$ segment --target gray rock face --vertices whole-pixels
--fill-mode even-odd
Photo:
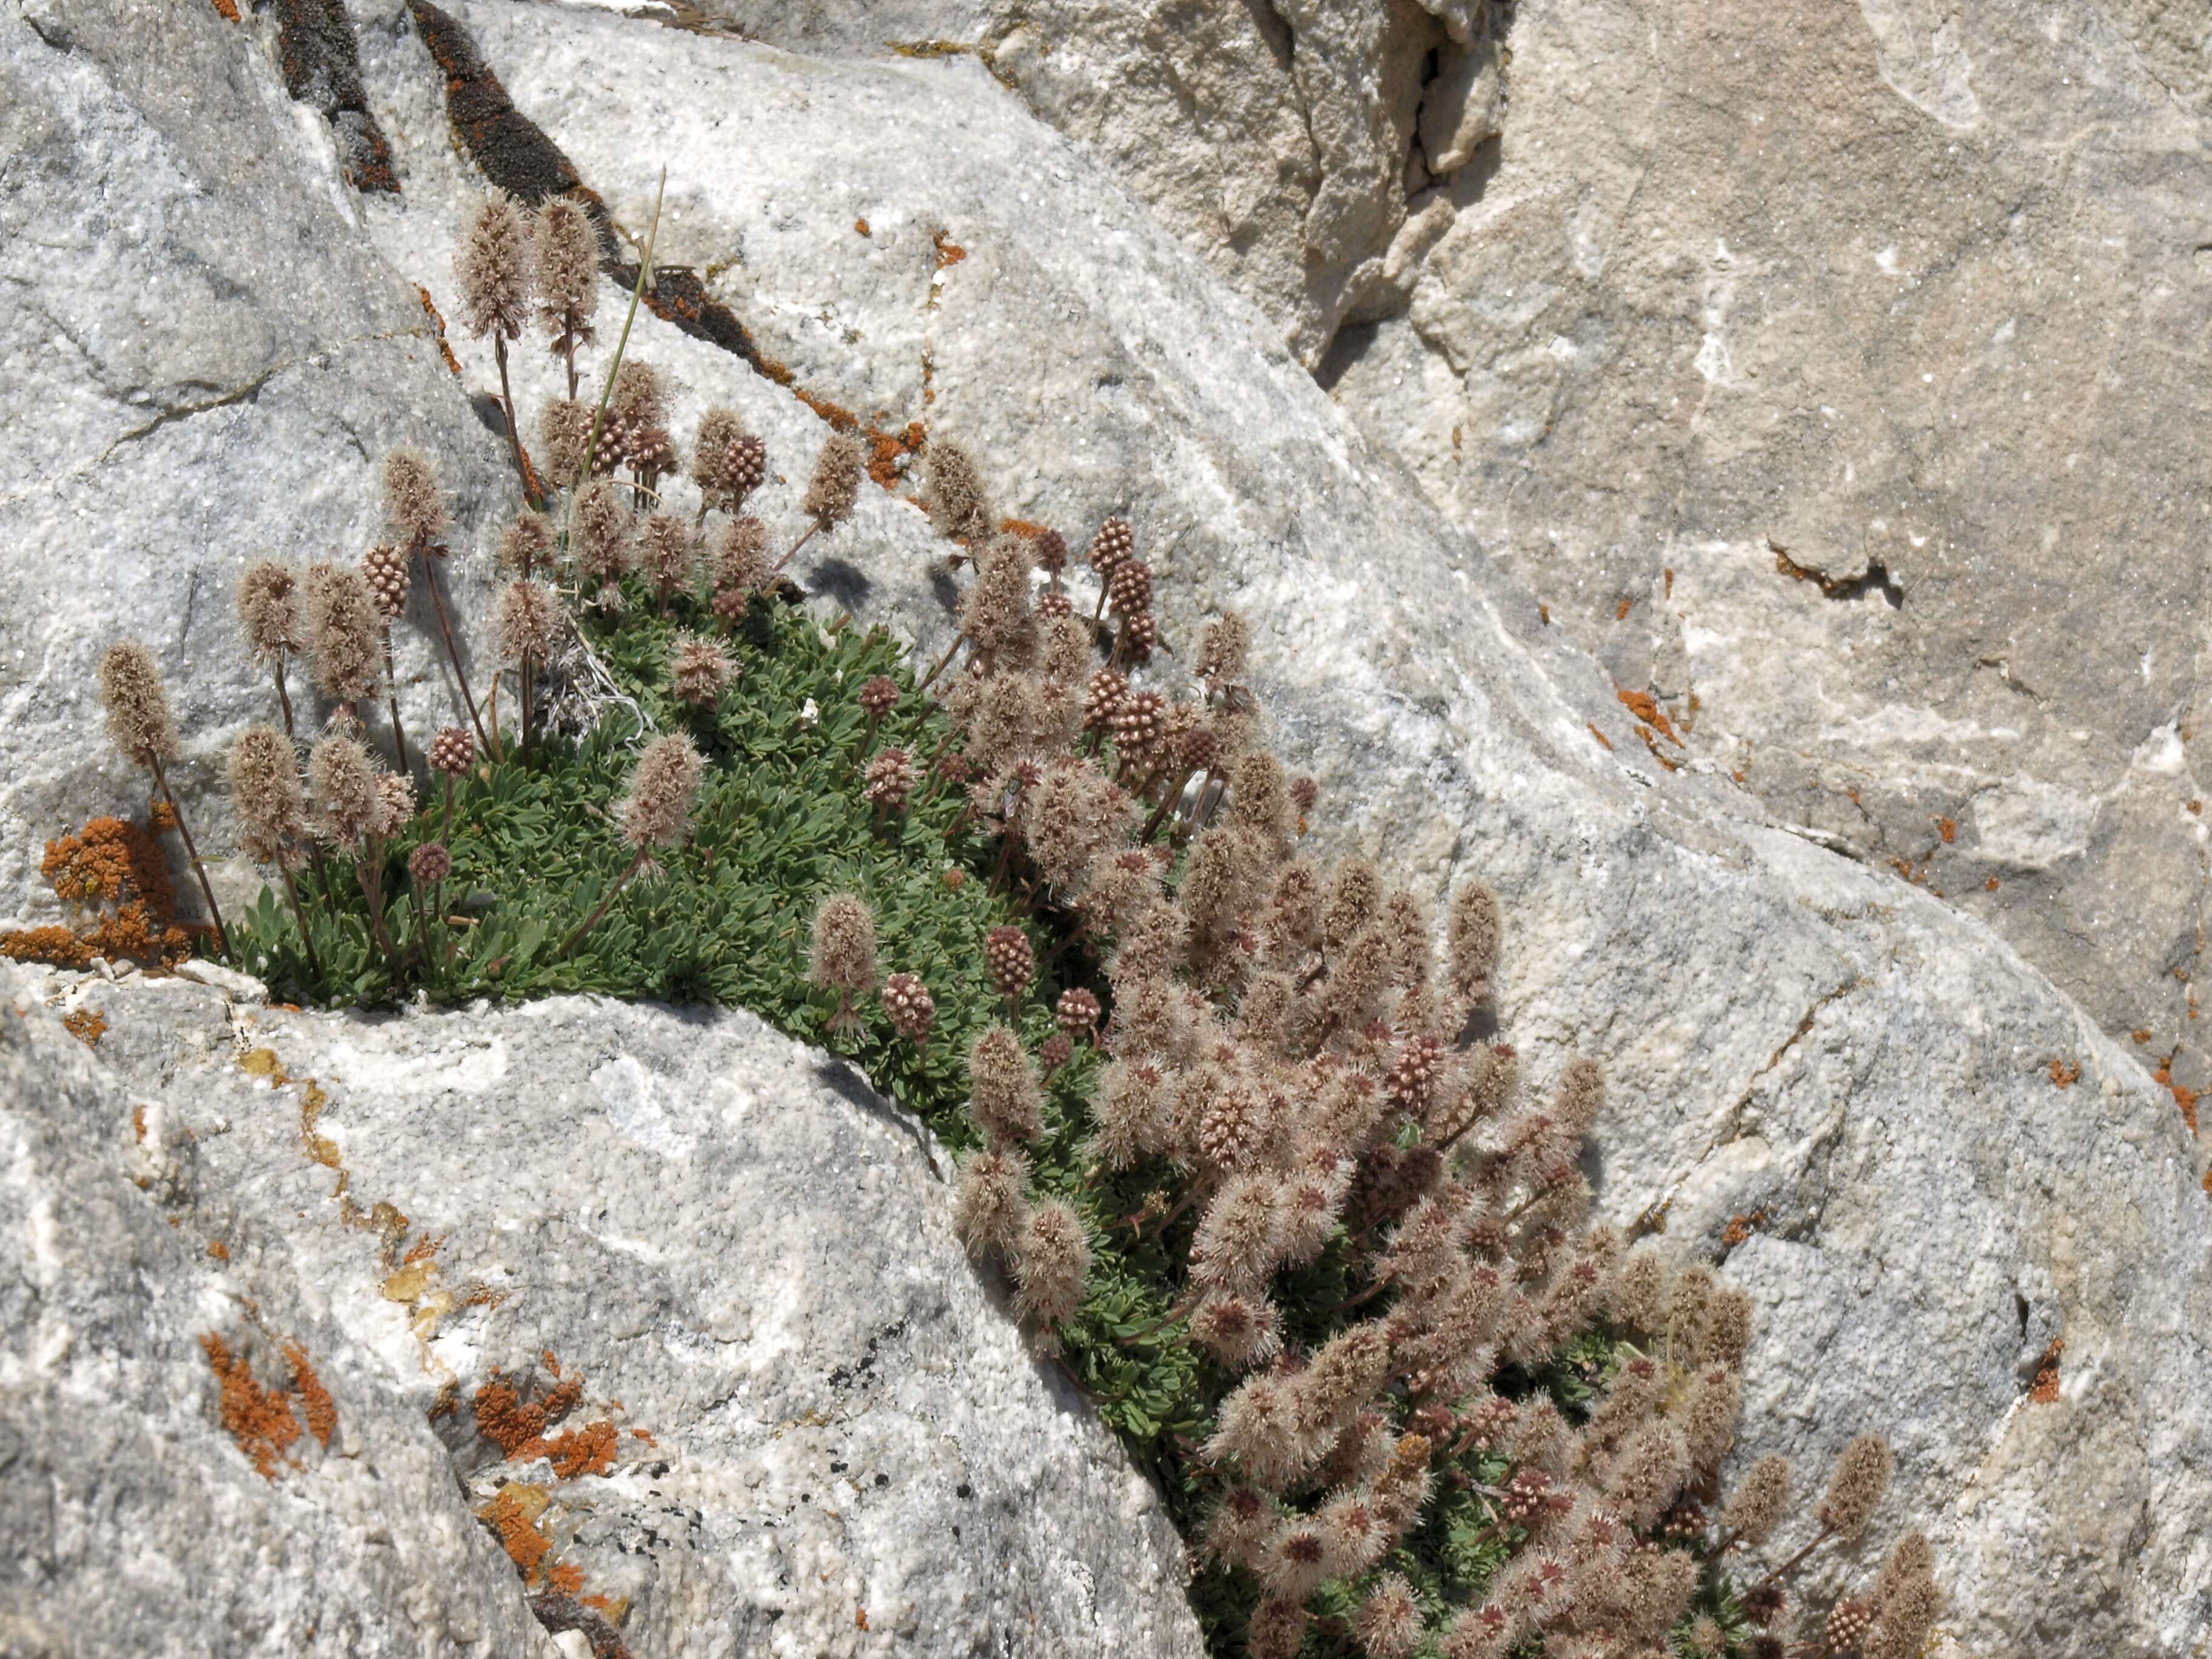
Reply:
[[[708,343],[642,317],[632,347],[683,380],[679,430],[710,400],[733,404],[767,439],[783,483],[762,495],[774,529],[797,533],[796,500],[829,404],[890,434],[914,422],[975,447],[1004,512],[1078,531],[1125,510],[1160,573],[1172,675],[1209,608],[1246,609],[1279,746],[1322,784],[1316,836],[1364,846],[1431,890],[1478,872],[1500,890],[1511,933],[1502,1017],[1540,1085],[1575,1051],[1610,1073],[1601,1201],[1620,1219],[1651,1216],[1683,1249],[1721,1256],[1762,1298],[1759,1356],[1740,1454],[1799,1452],[1809,1482],[1852,1433],[1885,1427],[1899,1441],[1901,1479],[1875,1535],[1917,1518],[1935,1533],[1961,1651],[2078,1656],[2181,1651],[2212,1627],[2212,1224],[2174,1100],[2008,945],[1929,896],[1777,827],[1711,757],[1638,735],[1608,670],[1574,647],[1322,394],[1264,318],[1083,152],[1042,127],[978,60],[832,62],[603,15],[483,3],[459,13],[520,106],[544,124],[628,229],[642,231],[663,161],[670,169],[660,252],[733,310],[788,387]],[[294,137],[287,191],[332,206],[313,226],[400,313],[416,282],[452,316],[451,230],[482,179],[447,126],[440,76],[403,13],[361,12],[363,85],[390,143],[401,195],[345,196],[334,157]],[[497,383],[488,353],[459,340],[458,383],[422,358],[396,381],[301,367],[299,396],[344,405],[364,434],[447,421],[478,549],[506,493],[497,438],[468,419],[466,397]],[[926,639],[943,637],[931,541],[903,487],[869,494],[854,524],[801,560],[806,585]],[[60,659],[6,692],[53,714],[27,732],[76,791],[0,801],[0,831],[24,846],[99,806],[98,738],[64,709]],[[87,642],[230,552],[149,527],[131,593],[6,619]],[[83,517],[0,502],[1,544],[59,564],[106,532],[100,448],[54,439],[82,479]],[[301,535],[294,461],[274,428],[225,477],[232,542]],[[213,607],[171,659],[188,705],[229,716],[228,616]],[[579,1304],[555,1351],[594,1389],[622,1360]],[[19,32],[26,76],[89,73],[107,23],[86,12],[70,58]],[[409,1156],[385,1115],[352,1139],[330,1129],[351,1170]],[[227,73],[257,84],[269,45],[249,30],[217,37]],[[501,1239],[483,1189],[444,1213],[455,1236]],[[322,462],[331,491],[373,501],[366,460]],[[236,201],[227,163],[210,150],[190,188]],[[517,389],[527,410],[546,395],[550,368],[530,350]],[[2055,1398],[2030,1397],[2057,1339]],[[273,101],[270,131],[316,132]],[[33,261],[28,295],[64,280]]]
[[[27,1267],[8,1306],[4,1539],[18,1571],[0,1593],[30,1652],[567,1652],[662,1654],[1199,1655],[1177,1539],[1150,1487],[977,1282],[950,1230],[945,1153],[840,1063],[779,1037],[753,1018],[559,999],[514,1012],[368,1021],[238,1006],[187,981],[16,979],[5,1025],[10,1255]],[[219,1425],[204,1333],[224,1336],[273,1395],[291,1386],[287,1341],[308,1354],[337,1416],[327,1449],[303,1432],[261,1473]],[[96,1064],[59,1027],[62,1012],[101,1018]]]
[[[1936,892],[2006,937],[2099,1019],[2197,1090],[2212,1079],[2193,1021],[2209,888],[2203,799],[2205,386],[2173,356],[2209,327],[2205,19],[2168,6],[2088,6],[2055,28],[2045,9],[2014,3],[1657,7],[1618,0],[1547,0],[1517,8],[1509,36],[1512,109],[1492,172],[1428,255],[1403,316],[1340,338],[1327,371],[1340,404],[1629,689],[1658,696],[1703,757],[1741,777],[1778,819]]]

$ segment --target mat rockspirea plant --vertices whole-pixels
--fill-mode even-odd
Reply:
[[[1577,1059],[1534,1091],[1510,1046],[1467,1035],[1492,1007],[1504,920],[1487,888],[1462,886],[1442,918],[1369,861],[1301,852],[1317,789],[1271,753],[1246,669],[1250,629],[1232,614],[1206,628],[1183,689],[1157,671],[1153,577],[1125,520],[1108,519],[1088,542],[1089,595],[1058,533],[1002,531],[975,460],[943,440],[927,447],[925,504],[969,574],[951,647],[919,677],[890,635],[798,608],[781,573],[805,542],[851,522],[865,453],[848,435],[828,439],[799,500],[769,510],[765,446],[727,409],[708,412],[682,465],[661,375],[616,350],[596,404],[579,399],[578,353],[592,342],[592,217],[562,198],[528,215],[501,198],[484,205],[458,259],[467,319],[496,343],[522,507],[501,537],[489,678],[471,690],[441,568],[459,554],[431,458],[396,450],[384,469],[390,535],[358,567],[255,565],[239,593],[243,633],[271,672],[282,719],[236,739],[228,778],[244,847],[277,881],[229,930],[229,957],[285,994],[332,1006],[586,991],[740,1005],[853,1057],[955,1149],[959,1234],[1009,1285],[1013,1309],[1159,1480],[1194,1550],[1194,1602],[1218,1654],[1580,1659],[1644,1656],[1918,1655],[1937,1611],[1929,1541],[1908,1532],[1865,1591],[1816,1611],[1790,1605],[1790,1577],[1817,1548],[1859,1538],[1888,1486],[1890,1455],[1878,1438],[1855,1442],[1806,1516],[1780,1458],[1759,1460],[1723,1494],[1753,1316],[1748,1297],[1595,1220],[1583,1152],[1605,1101],[1598,1068]],[[412,580],[426,584],[466,720],[408,745],[390,686],[390,635]],[[175,737],[149,654],[123,644],[104,673],[118,741],[163,787]],[[539,423],[542,475],[520,444],[506,358],[535,318],[569,382]],[[1763,1577],[1744,1564],[1794,1522],[1804,1547]],[[285,675],[295,659],[324,702],[312,726]]]

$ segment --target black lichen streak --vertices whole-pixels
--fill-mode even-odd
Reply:
[[[399,193],[387,141],[370,109],[361,77],[357,39],[343,0],[277,0],[280,69],[289,96],[318,110],[331,124],[347,179],[356,191]]]

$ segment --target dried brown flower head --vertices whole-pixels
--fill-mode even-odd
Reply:
[[[651,514],[645,524],[641,538],[641,568],[664,602],[675,594],[690,586],[697,561],[697,546],[691,526],[677,514],[662,512]]]
[[[1142,560],[1127,556],[1115,564],[1106,585],[1107,608],[1110,613],[1127,617],[1147,611],[1152,605],[1152,584],[1151,567]]]
[[[1502,921],[1497,897],[1486,885],[1470,881],[1454,895],[1447,921],[1447,947],[1453,988],[1472,1000],[1485,1000],[1491,995],[1502,933]]]
[[[362,557],[361,573],[368,587],[374,606],[380,616],[387,621],[398,617],[404,611],[410,587],[410,558],[398,549],[387,544],[372,546]]]
[[[618,813],[623,841],[636,852],[676,846],[689,837],[690,813],[702,781],[704,763],[688,737],[672,734],[658,738],[647,746],[632,772],[629,790]]]
[[[1240,612],[1226,611],[1209,624],[1203,635],[1200,653],[1193,671],[1196,677],[1217,690],[1242,680],[1246,672],[1249,644],[1249,626]]]
[[[617,374],[609,400],[601,441],[602,448],[641,475],[671,470],[677,460],[668,428],[668,388],[665,377],[652,364],[635,359],[624,361]]]
[[[892,974],[884,981],[881,1000],[895,1031],[918,1048],[926,1045],[936,1014],[933,1000],[919,975],[905,972]]]
[[[738,675],[738,665],[719,641],[688,634],[678,634],[671,643],[669,668],[671,693],[678,702],[691,707],[710,708],[717,702]]]
[[[541,320],[557,353],[592,343],[595,334],[590,321],[599,303],[599,246],[597,234],[585,209],[570,197],[553,195],[539,205],[532,225],[532,253]]]
[[[1126,519],[1116,516],[1103,520],[1088,550],[1088,562],[1103,580],[1109,577],[1122,562],[1130,556],[1133,541],[1131,526]]]
[[[815,987],[849,996],[872,989],[877,978],[876,941],[873,915],[865,902],[854,894],[835,894],[820,902],[813,921],[810,977]]]
[[[471,334],[514,339],[519,337],[531,313],[532,251],[531,237],[520,211],[506,192],[495,190],[478,204],[467,223],[455,253],[455,274],[461,295],[463,322]]]
[[[765,527],[756,517],[740,516],[729,520],[716,544],[712,560],[713,605],[716,614],[732,622],[743,619],[752,597],[764,588],[771,577]]]
[[[849,519],[856,505],[868,447],[855,434],[834,430],[823,441],[800,507],[803,513],[825,531]]]
[[[978,545],[991,535],[994,521],[980,473],[967,451],[948,441],[936,439],[928,445],[925,463],[927,502],[932,520],[939,534]]]
[[[1035,975],[1035,953],[1026,933],[1018,926],[1005,925],[991,928],[986,935],[984,951],[986,967],[1000,994],[1012,1000],[1027,990]]]
[[[309,567],[302,585],[309,665],[315,681],[326,696],[341,703],[354,703],[374,696],[381,679],[383,624],[367,580],[356,568],[319,562]]]
[[[372,830],[379,836],[388,837],[401,830],[415,816],[416,804],[412,778],[408,775],[379,771],[376,775],[377,811]]]
[[[426,550],[441,553],[453,529],[435,465],[426,453],[412,445],[403,445],[387,453],[382,465],[381,480],[386,515],[407,538],[419,543]]]
[[[622,602],[618,584],[635,562],[635,522],[623,489],[604,479],[587,485],[575,501],[573,525],[574,550],[580,584],[596,590],[590,602],[601,608],[619,610]]]
[[[1789,1502],[1791,1483],[1789,1460],[1776,1454],[1759,1458],[1740,1480],[1724,1511],[1723,1525],[1753,1547],[1763,1544],[1784,1516]]]
[[[420,844],[410,852],[407,861],[411,883],[418,892],[448,879],[453,862],[448,850],[442,843],[429,842]]]
[[[539,416],[539,441],[549,475],[558,485],[574,485],[583,473],[597,412],[594,404],[577,398],[559,398],[548,401]],[[602,471],[612,470],[606,459],[606,447],[603,438],[595,469]]]
[[[1094,993],[1081,988],[1073,988],[1062,992],[1056,1004],[1055,1017],[1060,1029],[1073,1037],[1095,1037],[1102,1006]]]
[[[765,478],[765,445],[760,439],[748,432],[735,410],[715,405],[702,416],[695,440],[692,476],[708,507],[734,514]]]
[[[866,770],[862,796],[871,805],[893,812],[904,809],[916,781],[912,757],[906,749],[893,747],[882,751],[871,759]]]
[[[1068,549],[1064,537],[1056,530],[1048,528],[1036,534],[1032,542],[1036,567],[1056,581],[1066,568],[1068,561]]]
[[[875,675],[863,683],[858,694],[858,702],[871,722],[878,722],[896,709],[902,696],[898,684],[888,675]]]
[[[1852,1441],[1840,1455],[1826,1496],[1817,1512],[1821,1526],[1844,1540],[1854,1539],[1862,1532],[1889,1487],[1893,1460],[1887,1442],[1880,1436],[1864,1435]]]
[[[447,777],[457,778],[465,775],[473,766],[475,759],[475,739],[469,727],[449,726],[436,732],[429,749],[428,759],[430,769]]]
[[[990,1251],[1010,1251],[1023,1231],[1028,1218],[1029,1163],[1018,1148],[1001,1145],[969,1154],[958,1161],[952,1223],[957,1235],[970,1252],[980,1256]]]
[[[306,799],[300,776],[298,759],[289,738],[280,730],[266,724],[249,726],[233,744],[226,763],[229,793],[240,823],[242,843],[250,856],[261,862],[295,868],[308,833]]]
[[[258,657],[273,660],[285,652],[299,652],[304,642],[303,625],[300,615],[296,574],[289,565],[273,560],[259,560],[248,566],[239,581],[236,598],[241,625]]]
[[[1033,1141],[1043,1132],[1038,1079],[1018,1036],[1006,1025],[994,1024],[983,1030],[973,1042],[969,1057],[969,1114],[994,1145]]]
[[[125,641],[111,647],[102,658],[98,672],[100,700],[106,712],[109,734],[125,759],[148,768],[173,758],[179,750],[179,738],[161,673],[150,652],[137,641]]]
[[[565,625],[565,616],[553,590],[543,581],[516,580],[502,588],[495,611],[494,635],[499,660],[509,665],[519,665],[526,657],[542,663],[559,644]]]
[[[1072,1206],[1057,1199],[1035,1205],[1013,1243],[1011,1262],[1017,1285],[1017,1311],[1048,1328],[1060,1325],[1080,1308],[1085,1294],[1091,1251],[1082,1222]]]
[[[510,575],[528,576],[550,566],[557,547],[552,527],[545,515],[526,509],[501,532],[497,556],[500,567]]]
[[[316,807],[320,833],[345,848],[357,848],[366,836],[381,833],[386,802],[378,781],[380,775],[362,744],[345,732],[332,732],[318,741],[310,754],[307,778]]]

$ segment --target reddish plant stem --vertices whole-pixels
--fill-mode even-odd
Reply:
[[[231,953],[226,929],[202,862],[185,819],[170,787],[158,757],[149,755],[149,763],[183,842],[215,928],[219,948],[226,958]]]

